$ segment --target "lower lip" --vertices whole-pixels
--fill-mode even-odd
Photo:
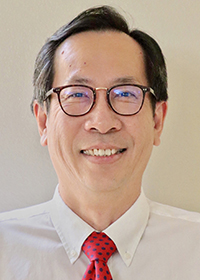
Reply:
[[[95,156],[87,155],[83,153],[81,154],[91,162],[97,164],[108,164],[113,163],[121,158],[122,156],[125,152],[124,150],[123,152],[108,156]]]

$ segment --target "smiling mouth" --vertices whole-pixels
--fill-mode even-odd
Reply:
[[[110,156],[117,154],[123,153],[123,152],[127,150],[125,148],[123,149],[97,149],[81,150],[81,154],[82,153],[89,156],[107,157]]]

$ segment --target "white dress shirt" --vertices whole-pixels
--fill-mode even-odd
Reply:
[[[194,213],[153,202],[147,199],[142,191],[140,196],[133,206],[121,217],[104,231],[116,244],[117,250],[108,261],[109,268],[114,280],[200,280],[200,214]],[[49,202],[23,209],[0,214],[0,280],[7,280],[81,280],[87,267],[89,260],[81,250],[82,243],[94,229],[86,223],[73,212],[65,205],[56,189],[53,199]]]

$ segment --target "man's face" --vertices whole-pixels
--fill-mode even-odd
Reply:
[[[138,114],[131,116],[121,116],[112,111],[107,102],[106,90],[98,90],[95,105],[89,113],[83,116],[73,117],[66,115],[61,109],[56,94],[52,95],[50,111],[47,115],[44,111],[40,118],[38,112],[36,115],[40,129],[42,145],[48,145],[49,152],[58,177],[60,186],[71,192],[78,190],[88,190],[99,193],[111,191],[122,188],[127,190],[131,188],[140,189],[142,176],[151,153],[153,144],[158,145],[165,113],[164,103],[157,104],[154,118],[148,94],[145,99],[143,107]],[[148,86],[146,76],[142,49],[133,39],[124,33],[109,31],[105,32],[86,32],[75,35],[67,39],[58,47],[55,57],[55,73],[53,87],[63,86],[69,84],[79,84],[88,85],[95,88],[102,87],[108,88],[123,83],[131,83]],[[107,149],[107,154],[114,153],[106,157],[104,153]],[[93,155],[94,151],[99,155]]]

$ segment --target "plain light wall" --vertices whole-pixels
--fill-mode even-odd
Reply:
[[[36,123],[30,111],[30,104],[33,90],[32,83],[32,76],[35,58],[44,41],[61,26],[68,22],[80,12],[92,6],[106,4],[114,6],[126,17],[133,28],[138,28],[150,34],[158,41],[165,55],[168,70],[169,82],[169,108],[161,143],[160,147],[155,147],[143,181],[143,187],[148,197],[157,201],[190,210],[200,212],[200,88],[199,84],[200,78],[200,0],[124,0],[109,1],[79,0],[75,1],[69,0],[0,0],[0,211],[4,211],[36,204],[47,200],[51,198],[57,183],[57,179],[49,158],[47,149],[40,146]]]

